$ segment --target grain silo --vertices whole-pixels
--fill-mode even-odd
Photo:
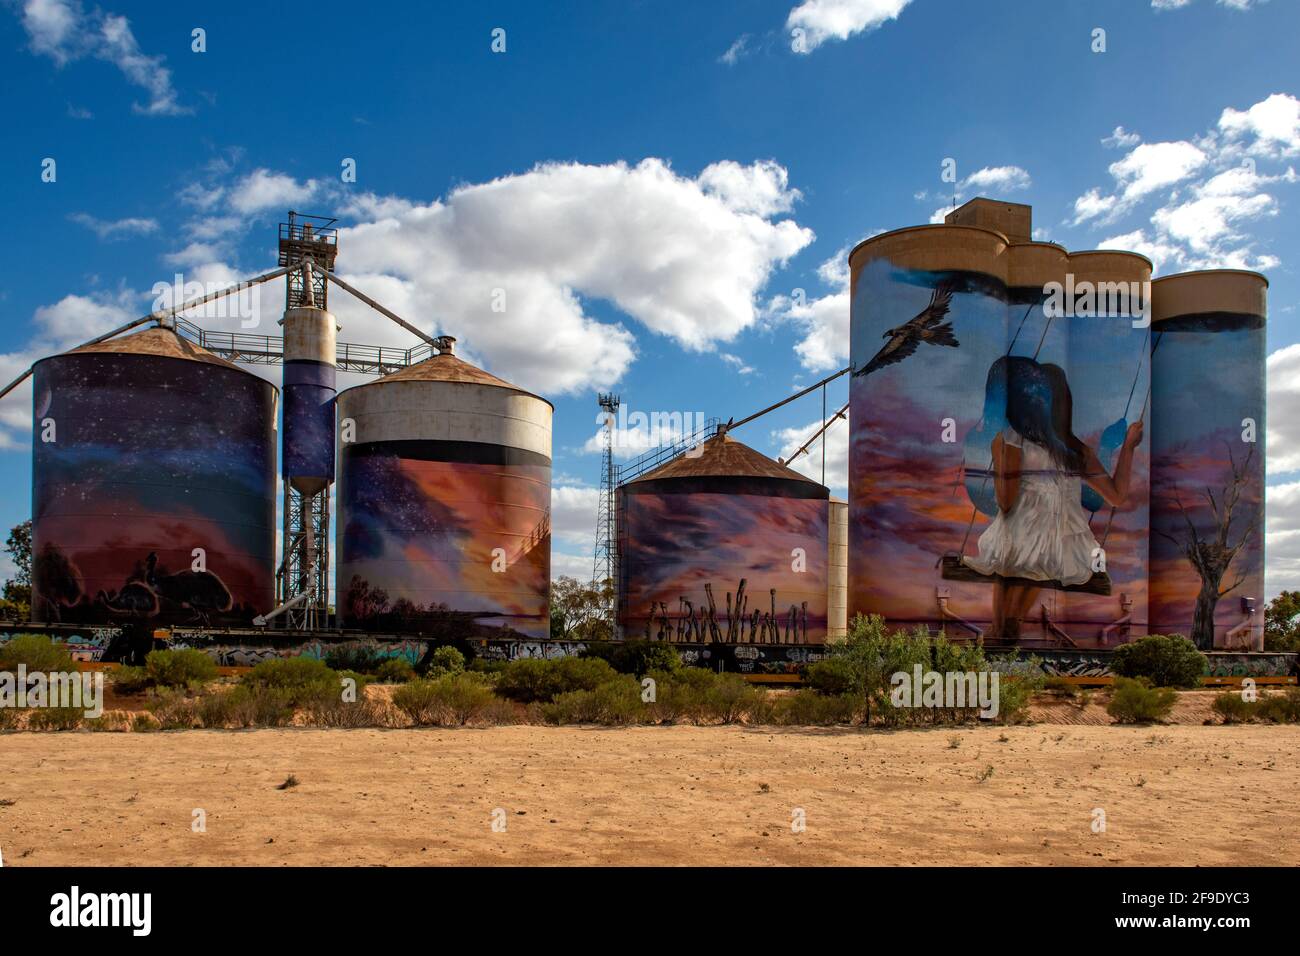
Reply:
[[[828,489],[721,433],[617,489],[619,621],[623,637],[703,643],[820,644],[826,639],[828,612]]]
[[[1145,626],[1148,457],[1139,440],[1150,378],[1146,329],[1140,315],[1151,264],[1141,256],[1119,252],[1071,254],[1057,244],[1033,241],[1029,206],[977,199],[952,212],[943,224],[907,228],[870,238],[851,252],[850,613],[877,613],[898,625],[919,625],[974,639],[1030,646],[1106,646]]]
[[[551,404],[455,357],[452,337],[436,339],[437,355],[377,380],[345,390],[338,397],[339,461],[337,543],[337,606],[343,626],[418,632],[449,638],[521,636],[544,639],[549,633]]]
[[[1154,380],[1152,395],[1153,450],[1151,504],[1151,632],[1187,634],[1202,649],[1262,650],[1264,605],[1264,503],[1266,312],[1267,279],[1253,272],[1218,270],[1167,276],[1153,283],[1152,361]]]
[[[34,369],[33,540],[33,618],[38,621],[93,624],[244,625],[273,607],[276,430],[276,387],[179,337],[171,328],[158,327],[86,346],[36,362]]]
[[[828,503],[828,572],[827,589],[828,593],[827,636],[832,639],[845,636],[847,632],[848,529],[848,503],[836,498],[831,498]]]

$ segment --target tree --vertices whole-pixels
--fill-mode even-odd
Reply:
[[[1234,582],[1224,588],[1223,579],[1234,558],[1255,534],[1259,521],[1259,507],[1244,522],[1238,521],[1238,535],[1234,543],[1232,536],[1234,512],[1240,504],[1243,487],[1251,480],[1250,465],[1254,449],[1252,445],[1240,465],[1235,459],[1229,446],[1228,451],[1232,480],[1217,496],[1208,488],[1203,491],[1214,519],[1209,532],[1203,536],[1175,491],[1175,498],[1187,528],[1187,535],[1181,540],[1163,532],[1157,532],[1178,546],[1202,580],[1195,606],[1191,638],[1198,649],[1211,651],[1214,646],[1215,613],[1218,601],[1243,583],[1246,575],[1238,573]]]
[[[1264,646],[1267,651],[1300,651],[1300,592],[1292,591],[1283,591],[1271,601],[1265,612],[1265,625]]]
[[[551,638],[559,640],[599,641],[612,639],[613,634],[608,612],[613,603],[612,581],[607,580],[598,587],[592,582],[582,582],[567,576],[561,576],[551,583]]]
[[[30,519],[13,527],[7,539],[5,550],[12,558],[15,566],[15,575],[4,584],[3,593],[4,600],[30,605],[31,593],[32,523]]]

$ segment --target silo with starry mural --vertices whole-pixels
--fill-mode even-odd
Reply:
[[[437,353],[424,361],[338,395],[339,445],[336,600],[340,621],[344,627],[421,633],[449,640],[522,637],[544,640],[549,634],[551,433],[552,404],[455,356],[451,336],[435,339]]]
[[[244,626],[274,606],[277,388],[270,383],[215,356],[167,328],[158,327],[72,350],[34,364],[33,507],[33,620],[98,625]]]

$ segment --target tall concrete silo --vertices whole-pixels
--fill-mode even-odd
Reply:
[[[721,433],[617,489],[619,621],[623,637],[690,642],[821,644],[826,638],[828,618],[829,492],[826,488]]]
[[[827,638],[832,639],[845,636],[847,632],[848,530],[848,503],[836,498],[831,498],[828,503],[828,563]]]
[[[339,444],[337,608],[344,626],[419,632],[451,638],[521,636],[544,639],[549,633],[551,404],[454,356],[451,336],[434,340],[439,354],[375,381],[345,390],[338,396]]]
[[[93,624],[244,625],[272,608],[275,541],[276,388],[180,337],[172,329],[157,327],[37,361],[34,367],[33,537],[33,618],[39,621]]]
[[[1032,240],[1031,207],[977,198],[951,213],[943,224],[907,228],[868,239],[850,253],[851,288],[850,613],[879,613],[896,625],[920,625],[969,638],[1027,646],[1104,646],[1145,626],[1147,461],[1133,425],[1144,416],[1150,371],[1146,328],[1133,310],[1141,305],[1150,262],[1124,252],[1070,253],[1056,244]],[[1124,314],[1109,314],[1110,294],[1121,291]]]
[[[1217,270],[1168,276],[1153,282],[1152,395],[1153,455],[1151,501],[1151,632],[1187,634],[1203,649],[1263,650],[1265,397],[1267,279],[1253,272]]]

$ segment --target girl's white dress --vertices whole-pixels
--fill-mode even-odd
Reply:
[[[1063,585],[1079,585],[1091,579],[1095,551],[1099,546],[1089,527],[1088,518],[1080,502],[1082,478],[1062,472],[1044,447],[1024,438],[1009,426],[1002,433],[1004,443],[1021,449],[1021,475],[1017,497],[1009,511],[999,511],[978,541],[979,555],[964,558],[964,564],[983,574],[1046,581],[1058,581]]]

